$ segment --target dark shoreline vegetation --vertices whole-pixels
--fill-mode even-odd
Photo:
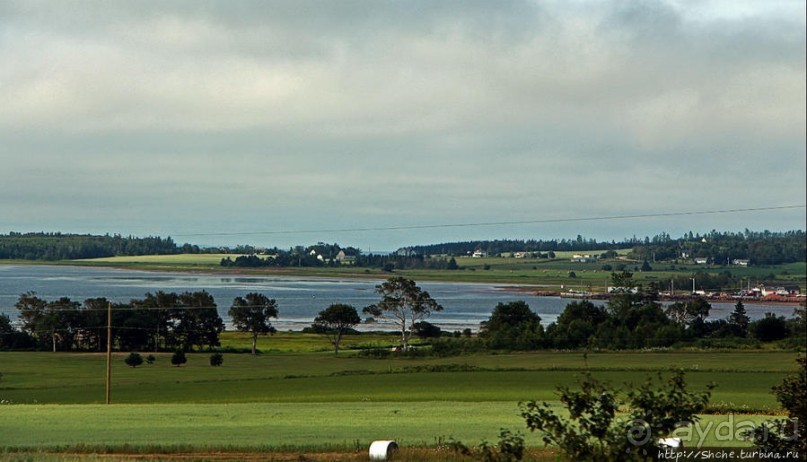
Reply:
[[[765,344],[786,348],[803,348],[806,342],[804,303],[795,309],[792,319],[768,314],[763,318],[751,322],[741,300],[727,319],[706,320],[712,307],[706,299],[698,297],[664,306],[659,303],[658,290],[652,285],[645,287],[635,282],[631,272],[611,274],[612,283],[617,289],[604,307],[585,300],[570,301],[555,323],[545,326],[524,301],[500,303],[492,309],[490,318],[480,324],[478,335],[467,329],[463,332],[445,332],[427,321],[429,313],[443,308],[410,279],[395,276],[375,288],[382,301],[364,309],[366,315],[390,317],[401,335],[400,350],[370,349],[360,354],[382,358],[392,355],[415,356],[448,356],[491,351],[575,350],[620,350],[651,348],[759,348]],[[8,316],[0,315],[0,350],[103,351],[107,343],[107,313],[111,316],[112,345],[118,351],[213,351],[221,346],[220,337],[225,328],[212,295],[204,291],[178,293],[160,291],[126,303],[113,303],[102,297],[86,299],[81,303],[65,297],[47,301],[30,292],[20,295],[16,304],[20,323],[19,328]],[[230,312],[237,330],[250,333],[253,339],[252,352],[256,353],[258,337],[277,332],[271,322],[282,308],[275,301],[262,294],[251,293],[233,300]],[[338,339],[344,334],[359,334],[352,328],[362,322],[355,307],[336,303],[303,332],[328,336],[338,352]],[[421,338],[421,348],[409,348],[409,336]],[[339,309],[337,317],[323,317],[332,309]]]

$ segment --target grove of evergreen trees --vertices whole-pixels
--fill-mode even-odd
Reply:
[[[116,256],[169,254],[188,253],[198,253],[200,248],[187,244],[178,247],[171,238],[151,237],[139,238],[130,236],[126,237],[119,235],[106,235],[102,236],[54,233],[17,233],[13,232],[6,235],[0,235],[0,259],[43,260],[51,261],[62,260],[97,258]]]

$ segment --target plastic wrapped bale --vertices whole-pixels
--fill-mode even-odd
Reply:
[[[379,440],[374,442],[370,445],[369,452],[370,461],[387,461],[398,448],[397,442],[390,440]]]
[[[670,437],[668,438],[663,438],[658,440],[658,444],[663,447],[680,450],[684,448],[683,440],[680,438]]]

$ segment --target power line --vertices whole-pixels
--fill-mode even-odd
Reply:
[[[315,233],[361,232],[397,231],[408,230],[490,226],[566,223],[596,221],[623,220],[632,219],[680,216],[707,215],[754,212],[807,208],[806,204],[795,205],[749,208],[715,210],[674,212],[586,217],[576,218],[560,218],[489,222],[452,223],[378,227],[350,228],[316,229],[255,231],[247,232],[222,232],[175,234],[175,237],[228,236],[255,235],[273,235]]]

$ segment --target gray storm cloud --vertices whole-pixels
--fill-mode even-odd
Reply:
[[[787,205],[802,202],[805,192],[805,31],[803,2],[772,2],[762,9],[757,2],[206,2],[4,2],[0,2],[0,140],[0,214],[7,230],[77,230],[95,232],[176,233],[377,226],[381,224],[454,223],[548,217],[558,218],[613,215],[624,213]],[[571,225],[549,231],[619,239],[623,234],[708,228],[803,228],[804,210],[776,215],[711,217],[702,221]],[[360,237],[392,247],[402,240],[462,239],[481,230],[454,230],[431,234]],[[485,229],[496,237],[539,235],[547,229]],[[271,237],[299,244],[300,236]]]

